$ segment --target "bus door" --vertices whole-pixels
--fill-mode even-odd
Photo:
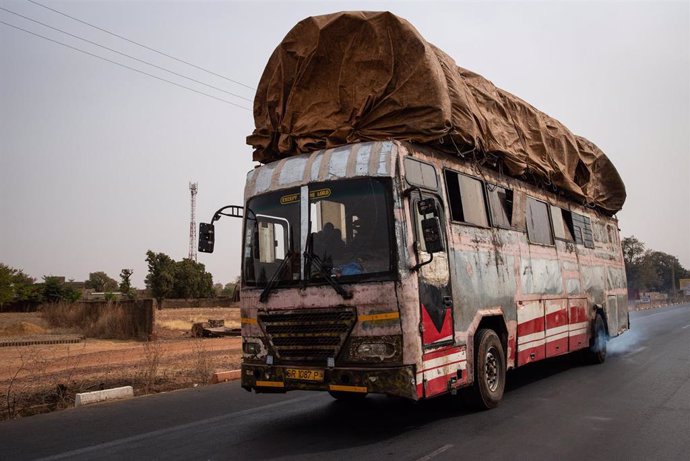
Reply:
[[[446,345],[452,345],[454,340],[453,304],[450,280],[448,257],[448,247],[445,229],[445,222],[441,213],[441,205],[435,196],[428,194],[421,194],[421,198],[412,200],[413,212],[415,219],[417,242],[419,298],[421,312],[420,316],[421,322],[420,327],[424,351]],[[424,237],[425,233],[429,234],[429,229],[433,229],[432,222],[437,222],[441,225],[435,227],[440,231],[439,237],[442,248],[427,248],[430,239]]]

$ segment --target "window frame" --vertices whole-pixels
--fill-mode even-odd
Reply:
[[[515,229],[513,222],[514,217],[515,213],[515,190],[497,184],[485,182],[484,185],[485,194],[486,198],[485,199],[488,209],[488,215],[491,227],[494,227],[502,229],[513,230]],[[489,191],[490,187],[500,188],[507,192],[510,192],[511,196],[511,207],[508,226],[501,225],[494,222],[493,208],[491,200],[490,195],[493,191]]]
[[[404,179],[407,184],[412,187],[419,187],[419,188],[437,193],[439,192],[439,180],[438,173],[435,166],[432,163],[421,160],[411,156],[405,156],[403,159],[403,165],[405,169],[405,175]],[[418,184],[411,182],[408,178],[408,172],[407,165],[405,164],[408,160],[420,163],[420,164],[429,166],[433,169],[436,185],[433,189],[424,184]]]
[[[549,204],[551,215],[551,220],[553,231],[553,236],[555,240],[557,240],[569,243],[575,243],[574,230],[572,220],[572,213],[569,209],[567,210],[556,205]],[[560,211],[561,221],[564,231],[566,228],[570,235],[570,239],[566,237],[560,237],[556,235],[555,222],[553,216],[554,208]],[[567,219],[565,215],[566,212],[569,216]]]
[[[443,174],[446,196],[446,201],[448,205],[449,216],[451,222],[460,223],[464,225],[477,227],[483,229],[490,229],[492,226],[485,181],[479,178],[448,168],[443,168]],[[480,183],[483,200],[484,215],[486,219],[487,225],[480,224],[462,220],[455,219],[450,199],[451,197],[449,184],[447,178],[448,172],[457,175],[458,177],[463,176],[476,181]],[[462,196],[459,189],[459,180],[458,182],[458,192],[460,199],[460,204],[461,210],[464,209],[462,202]],[[464,210],[462,212],[464,217]]]
[[[586,215],[571,211],[573,222],[573,236],[577,245],[581,245],[589,249],[594,249],[595,247],[591,217]],[[579,232],[580,240],[578,242],[578,230]],[[587,231],[589,234],[589,240],[586,235]],[[584,224],[580,226],[580,220]]]
[[[555,247],[555,237],[553,227],[550,205],[547,201],[538,199],[529,195],[526,195],[525,211],[526,227],[527,236],[529,244],[545,246],[546,247]],[[530,200],[534,200],[535,202],[540,203],[544,205],[547,213],[546,214],[548,222],[547,223],[548,230],[550,237],[550,243],[546,243],[535,241],[533,241],[529,231],[530,227],[529,223],[530,211]]]

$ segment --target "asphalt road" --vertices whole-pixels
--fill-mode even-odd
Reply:
[[[167,459],[302,459],[327,460],[336,459],[455,460],[484,458],[488,459],[629,460],[687,460],[690,452],[690,304],[631,314],[632,330],[609,343],[609,355],[604,365],[586,366],[564,357],[518,370],[508,375],[508,390],[498,409],[473,414],[455,406],[452,399],[439,399],[419,404],[376,396],[357,406],[333,401],[327,394],[300,392],[278,395],[254,395],[242,390],[236,382],[69,410],[0,423],[0,460],[28,459]]]

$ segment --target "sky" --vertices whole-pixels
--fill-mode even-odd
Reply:
[[[380,2],[287,1],[279,2],[62,1],[34,0],[61,12],[207,70],[213,74],[145,49],[25,0],[0,0],[0,20],[152,75],[145,75],[0,23],[0,261],[39,279],[44,275],[62,275],[70,279],[85,280],[90,272],[104,271],[117,280],[121,268],[132,268],[134,285],[144,288],[146,250],[165,253],[180,260],[189,252],[190,181],[198,182],[197,221],[209,221],[215,210],[226,204],[241,204],[245,176],[255,165],[245,139],[254,129],[251,107],[255,89],[269,56],[292,26],[305,17],[345,10],[388,10],[410,21],[426,39],[453,57],[458,65],[478,73],[555,118],[599,146],[615,164],[627,187],[628,199],[618,215],[622,236],[635,235],[652,249],[674,254],[686,268],[690,268],[690,2]],[[225,218],[216,223],[216,251],[198,256],[219,283],[232,281],[240,272],[240,220]],[[6,11],[13,12],[187,77],[176,75],[56,31]]]

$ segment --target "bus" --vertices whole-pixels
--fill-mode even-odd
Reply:
[[[298,390],[328,391],[335,399],[359,399],[369,394],[384,394],[415,400],[460,393],[474,408],[494,408],[503,397],[507,370],[565,354],[579,353],[595,364],[606,360],[606,342],[629,328],[625,271],[617,220],[591,207],[473,161],[402,141],[378,141],[352,144],[285,158],[256,168],[248,173],[244,194],[243,230],[241,283],[242,387],[259,393]],[[200,251],[213,243],[212,226],[200,230]]]

